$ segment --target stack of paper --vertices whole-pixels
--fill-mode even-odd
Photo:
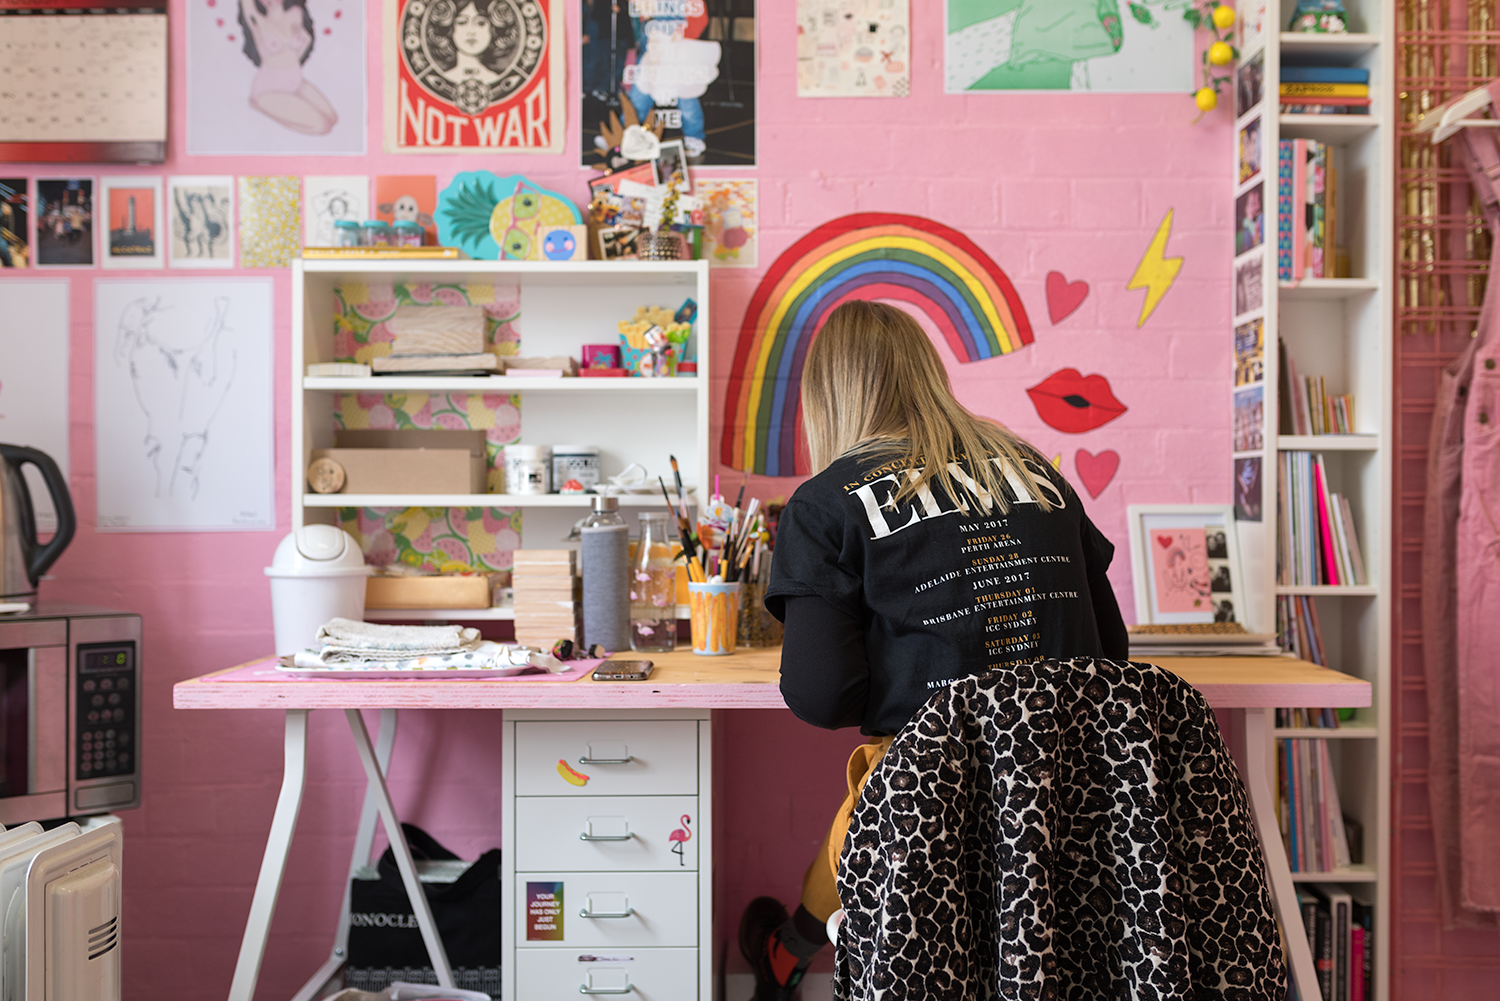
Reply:
[[[561,639],[578,641],[581,635],[577,625],[577,613],[580,607],[574,550],[515,550],[512,574],[516,642],[546,651]]]
[[[1275,634],[1247,633],[1238,623],[1204,623],[1173,625],[1129,625],[1129,654],[1132,659],[1156,656],[1276,656],[1284,651],[1277,645]]]

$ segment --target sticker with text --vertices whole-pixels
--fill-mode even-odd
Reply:
[[[526,903],[527,907],[526,934],[527,941],[561,941],[564,937],[564,884],[560,882],[526,882]]]

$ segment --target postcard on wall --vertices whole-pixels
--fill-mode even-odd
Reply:
[[[1258,451],[1263,447],[1262,427],[1263,413],[1263,385],[1256,385],[1233,393],[1232,450],[1236,452]]]
[[[101,179],[101,200],[105,224],[101,252],[101,265],[106,268],[164,268],[162,184],[160,177],[132,177],[105,177]]]
[[[1100,92],[1192,92],[1195,65],[1194,30],[1173,4],[1130,3],[1130,16],[1121,16],[1120,5],[1084,0],[1011,0],[1001,3],[945,0],[944,86],[947,93],[1029,90]]]
[[[173,176],[168,179],[167,211],[169,233],[168,254],[171,267],[203,269],[232,268],[234,263],[234,235],[233,176]]]
[[[479,0],[469,3],[387,0],[385,7],[385,150],[398,153],[445,152],[556,153],[564,149],[566,70],[563,0]]]
[[[1264,320],[1260,317],[1235,327],[1234,336],[1235,362],[1235,386],[1244,386],[1262,381],[1264,369]]]
[[[1258,53],[1249,60],[1241,64],[1235,72],[1235,118],[1243,116],[1261,103],[1263,97],[1264,53]]]
[[[437,201],[436,177],[430,175],[381,175],[375,177],[374,217],[390,223],[401,221],[417,222],[425,228],[425,242],[434,246],[438,243],[435,216]]]
[[[50,455],[67,478],[69,474],[69,323],[70,279],[38,280],[10,277],[0,283],[0,422],[0,441],[29,445]],[[33,497],[38,528],[49,531],[56,528],[55,510],[38,471],[29,465],[22,468]]]
[[[94,178],[73,178],[51,179],[39,178],[36,183],[37,266],[92,266],[95,259]]]
[[[797,92],[799,97],[907,97],[910,93],[910,0],[797,0]]]
[[[1262,280],[1263,255],[1258,254],[1235,264],[1234,295],[1234,313],[1238,316],[1260,309],[1264,304]]]
[[[583,3],[582,32],[588,39],[581,52],[582,96],[578,132],[581,142],[581,165],[594,169],[618,169],[630,163],[620,152],[628,126],[654,121],[663,127],[662,140],[681,140],[691,167],[753,167],[757,162],[757,0],[737,0],[732,4],[706,3],[702,0],[633,0],[629,3]],[[852,6],[864,7],[864,0],[853,0]]]
[[[1243,183],[1260,174],[1262,166],[1261,119],[1257,117],[1249,122],[1238,131],[1238,182]]]
[[[1261,456],[1238,458],[1233,461],[1233,483],[1235,514],[1237,521],[1262,522]]]
[[[293,176],[239,177],[240,265],[245,268],[277,268],[289,266],[300,250],[300,178]]]
[[[698,197],[701,202],[704,228],[703,255],[713,267],[753,268],[757,266],[758,227],[758,181],[752,180],[709,179],[699,181]]]
[[[308,176],[304,178],[303,206],[304,214],[304,245],[311,247],[331,247],[336,245],[335,224],[340,221],[351,221],[357,224],[369,219],[369,177],[362,176]]]
[[[366,151],[366,4],[319,0],[286,0],[264,3],[248,0],[222,0],[217,4],[196,1],[186,4],[187,152],[194,155],[363,155]]]
[[[1235,252],[1236,256],[1262,245],[1264,241],[1263,182],[1256,184],[1237,198],[1235,204]]]
[[[95,281],[95,445],[99,530],[136,532],[266,530],[275,528],[272,370],[273,320],[271,279],[102,279]]]
[[[25,268],[31,264],[29,180],[24,178],[0,178],[0,268]]]

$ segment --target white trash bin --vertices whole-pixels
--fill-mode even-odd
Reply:
[[[366,580],[373,570],[366,565],[357,540],[339,528],[321,523],[305,526],[286,536],[277,547],[272,565],[263,571],[271,580],[276,655],[290,655],[313,646],[317,630],[331,619],[341,617],[357,621],[363,621]]]

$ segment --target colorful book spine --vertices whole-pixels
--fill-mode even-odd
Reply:
[[[1293,162],[1295,150],[1293,140],[1281,140],[1278,144],[1277,175],[1277,276],[1279,281],[1291,281],[1293,274],[1293,210],[1294,176]]]
[[[1361,67],[1306,67],[1282,66],[1280,72],[1281,83],[1326,83],[1369,84],[1369,70]]]
[[[1284,97],[1369,97],[1369,84],[1306,82],[1282,82],[1279,86],[1279,94]]]
[[[1305,275],[1306,262],[1307,200],[1308,183],[1307,174],[1308,140],[1298,139],[1293,141],[1293,158],[1292,229],[1293,250],[1292,275],[1293,280],[1301,280]]]

